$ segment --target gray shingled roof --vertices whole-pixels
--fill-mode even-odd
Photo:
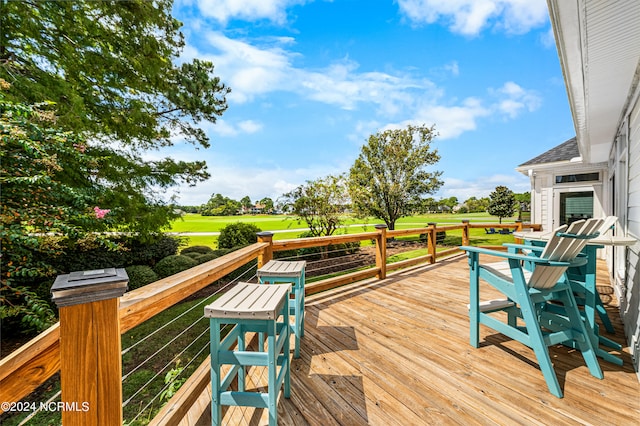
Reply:
[[[578,149],[577,139],[574,137],[534,158],[517,166],[520,167],[530,165],[542,164],[563,161],[568,161],[575,157],[579,157],[580,153]]]

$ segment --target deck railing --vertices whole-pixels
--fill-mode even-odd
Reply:
[[[375,242],[376,261],[375,266],[309,284],[304,291],[308,294],[312,294],[350,283],[374,277],[384,279],[388,271],[403,268],[421,263],[434,263],[439,259],[461,252],[457,247],[437,251],[437,233],[458,230],[462,231],[462,245],[473,244],[470,235],[470,229],[489,227],[519,231],[525,226],[520,222],[505,224],[476,224],[464,219],[461,224],[439,226],[433,223],[421,228],[389,230],[383,225],[375,225],[376,231],[343,235],[282,240],[273,240],[273,234],[266,232],[258,234],[258,242],[221,257],[124,294],[115,306],[119,320],[119,329],[122,334],[257,258],[258,267],[272,259],[274,252],[371,240]],[[60,370],[60,323],[57,323],[0,361],[0,401],[18,402]],[[176,424],[206,387],[209,380],[209,361],[205,360],[151,422],[151,424]],[[387,240],[410,235],[426,236],[427,254],[387,265]],[[63,422],[70,424],[89,424],[84,410],[63,410]],[[98,357],[96,362],[107,363],[106,371],[121,371],[121,356],[105,360]],[[96,366],[85,365],[76,367],[65,374],[93,374],[97,371],[104,371]],[[91,408],[99,407],[102,396],[94,392],[81,400]],[[102,418],[122,418],[122,404],[100,408],[113,412],[109,415],[103,413]],[[77,405],[78,401],[65,401],[65,389],[62,388],[62,401]],[[542,226],[530,224],[525,227],[539,231]],[[68,335],[62,339],[75,340],[80,336]],[[83,321],[72,317],[66,321]]]

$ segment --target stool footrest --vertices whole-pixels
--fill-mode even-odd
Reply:
[[[260,408],[269,408],[269,398],[268,393],[248,392],[230,391],[220,393],[220,405],[239,406],[250,406]]]
[[[269,362],[267,353],[256,352],[252,351],[223,351],[219,353],[219,364],[222,365],[249,366],[268,366]],[[277,363],[280,364],[285,355],[281,354],[277,356]]]
[[[268,366],[268,358],[267,353],[263,353],[251,351],[221,351],[219,354],[219,364],[227,364],[245,366]]]

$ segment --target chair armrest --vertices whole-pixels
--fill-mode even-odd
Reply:
[[[528,250],[536,252],[542,252],[545,248],[545,246],[535,246],[527,244],[507,243],[503,243],[503,246],[508,248],[521,249]]]
[[[459,249],[469,252],[488,255],[521,261],[530,262],[542,265],[553,266],[573,266],[571,262],[565,261],[552,261],[547,259],[517,254],[471,246],[460,246]]]

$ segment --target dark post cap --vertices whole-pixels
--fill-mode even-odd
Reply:
[[[374,225],[374,228],[379,229],[383,229],[387,228],[387,225],[385,224],[378,224]]]
[[[121,268],[105,268],[101,269],[84,271],[76,271],[69,274],[59,275],[56,279],[51,289],[52,299],[58,307],[70,306],[115,298],[122,296],[126,292],[129,279],[125,270]]]

